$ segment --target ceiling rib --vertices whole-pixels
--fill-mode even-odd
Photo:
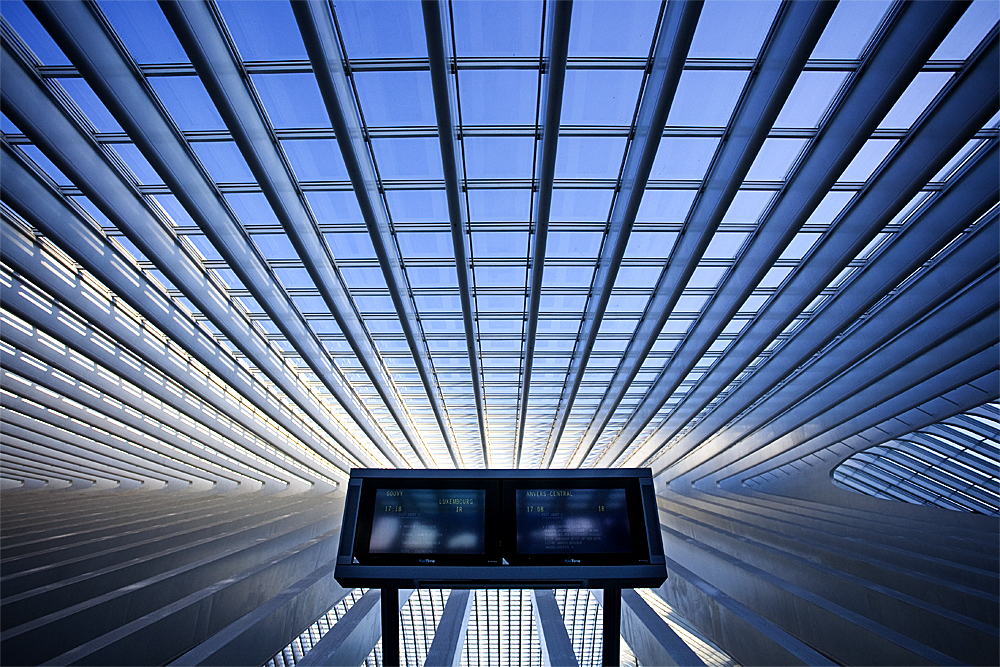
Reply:
[[[997,234],[997,217],[996,212],[941,256],[933,266],[902,289],[881,310],[871,314],[858,326],[828,348],[825,354],[783,384],[780,393],[742,413],[738,426],[708,425],[697,425],[689,435],[694,439],[702,435],[706,444],[723,451],[795,406],[801,399],[852,368],[863,363],[866,357],[896,336],[903,335],[906,329],[965,287],[995,266],[997,252],[986,240]],[[685,445],[676,452],[669,450],[667,455],[655,465],[659,469],[678,465],[689,470],[707,455]],[[842,329],[834,329],[829,332],[832,337]],[[779,351],[776,363],[784,362]],[[770,377],[765,366],[764,373]]]
[[[374,464],[374,459],[354,443],[354,438],[336,424],[329,412],[243,315],[237,312],[225,294],[215,284],[173,232],[152,210],[135,188],[123,178],[83,128],[71,119],[26,62],[14,54],[5,35],[4,48],[8,63],[6,77],[18,77],[16,85],[3,88],[4,102],[9,105],[8,116],[15,117],[18,124],[64,173],[68,174],[94,204],[128,236],[186,296],[286,394],[356,458]],[[144,120],[159,119],[161,132],[152,137],[140,136],[151,162],[160,158],[155,149],[159,140],[181,152],[186,144],[168,144],[172,127],[160,116],[148,115]],[[97,90],[115,80],[117,88],[106,91],[110,98],[116,98],[124,90],[131,71],[127,69],[108,80],[95,72],[90,80]],[[80,262],[97,276],[102,269],[99,258]],[[78,255],[86,250],[69,242],[60,246]],[[57,9],[63,12],[78,5],[69,2],[58,4]],[[137,90],[131,89],[146,99],[147,91],[136,81]],[[84,21],[83,16],[65,17],[76,25]],[[91,38],[107,34],[91,30],[86,32]],[[214,189],[208,197],[221,206]],[[187,164],[195,174],[200,173],[195,162]],[[64,41],[64,47],[73,52],[74,44]],[[122,113],[122,120],[128,124],[131,118]],[[89,15],[89,7],[85,6],[80,14]],[[49,235],[59,239],[60,229]],[[163,169],[168,180],[173,173]],[[194,189],[198,183],[192,178],[190,184]],[[235,236],[228,241],[235,242],[241,236]],[[179,195],[187,190],[175,188]],[[83,231],[78,233],[93,234],[91,230]]]
[[[296,472],[326,487],[331,480],[312,467],[319,463],[319,455],[313,454],[312,466],[303,462],[306,445],[290,446],[292,440],[313,444],[313,449],[322,452],[325,446],[317,435],[286,415],[279,421],[268,424],[247,405],[240,405],[240,395],[233,390],[216,385],[190,360],[149,332],[144,322],[135,320],[114,301],[97,306],[93,301],[94,295],[77,281],[76,289],[52,292],[57,297],[42,304],[40,296],[16,275],[6,276],[0,287],[0,298],[4,309],[32,327],[32,331],[23,332],[14,325],[4,327],[4,337],[33,349],[32,342],[49,337],[89,362],[108,368],[122,378],[152,393],[167,404],[176,401],[175,408],[191,416],[192,402],[179,399],[173,392],[178,389],[147,380],[151,375],[175,382],[182,390],[201,402],[211,418],[205,420],[209,428],[226,432],[235,442],[245,438],[242,429],[270,445],[279,461],[291,460]],[[268,397],[265,401],[277,403],[277,399],[250,374],[237,367],[254,394]],[[20,261],[19,270],[36,275],[46,275],[49,284],[66,285],[51,272],[43,273]],[[30,256],[44,265],[44,249],[34,244]],[[66,373],[71,372],[72,363],[54,364]],[[70,302],[80,309],[79,314],[65,306]],[[3,261],[11,261],[9,245]],[[45,288],[46,279],[37,284]]]
[[[574,465],[579,466],[586,460],[651,350],[744,180],[793,86],[836,6],[834,2],[782,3],[769,38],[762,48],[759,62],[734,114],[726,135],[716,155],[670,257],[631,340],[573,460]],[[601,456],[611,462],[628,446],[620,439]]]
[[[591,289],[551,431],[542,466],[550,468],[584,375],[612,290],[663,132],[688,50],[702,9],[702,1],[667,2],[635,121],[635,135],[629,146],[620,178],[620,188],[615,197]]]
[[[542,91],[539,104],[538,115],[543,121],[540,134],[538,187],[534,197],[531,244],[530,282],[524,353],[522,362],[523,372],[516,429],[514,468],[520,467],[529,397],[541,295],[547,237],[563,96],[572,8],[572,0],[550,2],[546,6],[548,17],[545,27],[545,43],[543,52]]]
[[[964,11],[964,6],[918,3],[896,7],[898,12],[846,88],[838,103],[775,200],[761,218],[758,231],[753,235],[711,300],[672,357],[670,362],[644,397],[615,439],[626,448],[654,417],[733,317],[830,189],[937,46]]]
[[[447,413],[436,378],[434,367],[419,318],[410,296],[409,285],[401,263],[385,203],[381,196],[379,180],[365,138],[366,132],[355,102],[352,87],[343,65],[347,58],[341,51],[329,4],[319,0],[291,4],[301,33],[355,193],[408,345],[440,431],[448,449],[452,465],[462,467],[461,451],[455,442]]]
[[[169,337],[183,345],[200,361],[278,423],[286,424],[290,421],[280,403],[261,399],[257,383],[214,338],[159,290],[102,235],[95,231],[65,199],[26,167],[12,149],[3,143],[5,174],[1,184],[3,201],[30,223],[64,248],[74,252],[77,261]],[[5,217],[2,223],[4,243],[0,251],[6,263],[46,288],[54,297],[72,289],[40,261],[31,241],[15,230]],[[248,322],[220,295],[204,273],[189,264],[187,273],[178,277],[193,282],[201,278],[201,291],[197,297],[214,311],[216,325],[224,332],[255,337],[256,349],[274,354],[269,345],[258,337]],[[105,210],[113,216],[136,221],[151,214],[140,199],[119,180],[116,194]],[[299,395],[300,404],[313,418],[320,416],[317,405],[304,399],[305,389],[285,366],[262,355],[252,355],[270,365],[277,384],[293,397]],[[65,150],[91,147],[87,142],[71,143],[58,129],[65,130],[65,118],[60,113],[44,114],[43,98],[34,97],[24,100],[48,129],[60,137],[60,146]],[[350,467],[322,441],[312,436],[304,442],[318,447],[317,452],[345,472]],[[352,442],[353,438],[334,421],[331,416],[318,423],[338,441]],[[88,178],[101,176],[96,166],[104,164],[102,156],[89,155],[76,163],[90,167]],[[21,112],[8,97],[4,88],[5,114],[20,118]],[[176,270],[184,267],[183,256],[175,249],[173,256]],[[9,81],[16,71],[8,58],[5,76]],[[114,337],[115,325],[110,322],[105,330]],[[72,162],[66,162],[64,169],[73,174]],[[108,315],[96,309],[98,321]],[[91,196],[92,201],[101,201],[101,196]],[[88,301],[77,305],[86,309]],[[65,302],[74,303],[72,296]]]
[[[423,0],[422,7],[441,153],[451,229],[470,369],[476,406],[482,453],[485,467],[490,467],[490,450],[486,426],[486,408],[483,395],[483,377],[480,365],[479,334],[472,286],[473,282],[465,231],[469,220],[465,192],[467,187],[458,127],[458,95],[450,44],[451,24],[448,3],[432,0]]]
[[[956,363],[997,340],[987,340],[991,322],[983,320],[997,307],[997,293],[985,277],[996,273],[998,250],[984,241],[997,236],[998,218],[994,215],[926,273],[833,346],[822,356],[783,386],[781,394],[743,414],[738,426],[719,430],[709,441],[716,453],[708,454],[696,450],[674,466],[678,473],[698,467],[709,459],[736,454],[763,442],[779,441],[783,424],[812,408],[816,422],[810,426],[811,434],[821,430],[820,423],[831,419],[830,415],[839,414],[874,381],[866,378],[877,378],[884,393],[883,398],[869,397],[869,406],[876,405],[896,393],[905,393],[906,384],[898,374],[892,383],[885,383],[884,377],[915,358],[926,356],[927,346],[936,344],[940,358]],[[949,367],[927,358],[910,373],[927,373],[926,369]],[[955,348],[953,340],[962,340],[962,346]],[[978,372],[977,377],[990,370],[988,366]],[[866,406],[855,406],[861,413]]]
[[[950,83],[873,180],[840,217],[836,227],[790,278],[787,288],[775,297],[697,387],[658,429],[643,450],[667,442],[773,340],[818,293],[817,284],[826,285],[888,222],[993,114],[998,102],[998,86],[992,69],[998,55],[995,31],[967,68]],[[911,226],[931,230],[935,235],[925,240],[929,245],[908,245],[908,251],[894,250],[895,243],[917,232],[905,232],[897,235],[875,268],[866,271],[866,291],[858,292],[852,284],[845,289],[858,296],[850,313],[839,324],[801,330],[787,347],[806,348],[792,363],[800,364],[895,285],[985,212],[996,201],[996,183],[989,180],[989,164],[995,163],[995,148],[992,159],[982,153],[975,159],[988,164],[975,170],[968,168],[952,179],[938,197],[948,218],[940,221],[926,211]],[[771,387],[795,366],[778,369],[770,359],[766,374],[751,381],[758,384],[766,376]],[[744,388],[740,392],[744,402],[761,394]],[[897,277],[896,282],[884,279],[887,274]],[[818,331],[819,338],[811,340],[811,331]],[[844,303],[846,296],[840,295],[834,297]],[[820,314],[825,322],[831,314]],[[894,269],[889,260],[901,265]],[[688,400],[692,404],[680,410]]]
[[[271,132],[210,3],[192,2],[180,4],[162,3],[162,9],[191,60],[263,192],[356,355],[403,434],[424,466],[429,465],[423,447],[337,272],[325,240],[315,224]],[[216,194],[207,175],[194,170],[194,155],[162,115],[151,123],[143,122],[158,111],[148,88],[134,95],[136,110],[122,109],[118,115],[141,119],[130,128],[138,145],[153,165],[158,157],[164,172],[170,171],[180,186],[172,188],[180,196],[190,188],[203,196],[183,202],[259,303],[322,382],[388,460],[398,467],[409,467],[395,445],[341,375],[326,350],[258,252],[240,224]],[[175,160],[169,162],[157,143],[139,140],[155,134],[176,144]],[[135,83],[142,83],[141,75],[133,71]],[[83,40],[90,31],[80,31],[76,35]],[[196,179],[200,180],[198,191],[193,189]],[[105,103],[114,111],[110,98]],[[95,53],[91,46],[83,52]]]
[[[233,469],[212,452],[195,452],[187,450],[183,441],[170,438],[157,426],[152,425],[130,411],[122,410],[87,391],[76,391],[60,380],[56,380],[20,350],[4,359],[4,386],[23,399],[20,408],[40,420],[54,413],[60,413],[69,419],[63,426],[79,435],[104,441],[110,447],[125,442],[147,449],[173,461],[188,474],[222,484],[230,481],[233,489],[242,484],[242,478],[249,478],[263,485],[268,481],[258,470]],[[36,403],[44,408],[30,407],[28,402]],[[4,396],[4,405],[10,407],[8,397]],[[16,378],[20,378],[28,383],[19,382]],[[95,426],[83,426],[84,422]]]

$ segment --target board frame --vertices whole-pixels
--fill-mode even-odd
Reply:
[[[556,588],[618,588],[659,587],[666,578],[667,574],[651,473],[649,469],[549,470],[457,470],[353,469],[348,483],[340,545],[334,577],[342,586],[382,588],[449,588],[464,589],[497,588],[547,589]],[[359,548],[359,536],[364,537],[365,521],[370,525],[373,508],[362,507],[362,500],[371,497],[371,488],[378,486],[397,488],[467,488],[470,483],[499,487],[499,495],[493,493],[486,509],[488,535],[500,535],[499,558],[490,553],[473,564],[458,564],[454,558],[433,562],[422,562],[381,558],[377,563],[365,558],[364,548]],[[615,488],[638,488],[638,495],[628,493],[629,530],[647,547],[647,553],[636,558],[635,549],[625,558],[572,559],[582,562],[557,562],[559,558],[519,559],[504,560],[503,555],[510,554],[514,517],[510,515],[512,495],[517,488]],[[487,550],[498,547],[493,541],[488,541]]]

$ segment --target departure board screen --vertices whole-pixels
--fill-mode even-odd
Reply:
[[[485,517],[486,491],[482,489],[406,488],[376,488],[375,493],[368,552],[372,554],[439,554],[444,555],[483,554],[485,550]]]
[[[515,493],[517,553],[526,556],[534,555],[571,556],[575,554],[611,554],[630,553],[633,548],[629,525],[629,515],[625,489],[620,488],[563,488],[559,489],[531,488],[517,489]]]

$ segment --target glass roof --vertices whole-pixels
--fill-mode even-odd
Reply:
[[[99,0],[72,22],[58,18],[63,9],[4,0],[3,207],[3,489],[35,480],[246,485],[333,486],[354,466],[502,468],[648,466],[665,478],[753,475],[816,451],[803,423],[834,443],[892,414],[869,413],[905,391],[917,406],[965,385],[977,387],[978,405],[995,399],[996,316],[977,308],[996,308],[996,258],[972,256],[997,240],[996,197],[963,197],[996,186],[997,110],[978,81],[995,81],[998,5],[986,0],[938,17],[928,4],[846,0],[807,11],[794,3],[713,1],[675,22],[675,2],[575,2],[568,27],[551,24],[554,2],[449,2],[423,11],[417,2],[350,1],[294,7],[284,2],[211,1],[205,4]],[[73,452],[45,464],[25,453],[56,432],[72,432]],[[894,28],[906,20],[933,24],[924,43],[903,44]],[[118,467],[88,465],[89,452],[123,451],[125,434],[133,440]],[[946,387],[933,379],[953,367],[965,374]]]

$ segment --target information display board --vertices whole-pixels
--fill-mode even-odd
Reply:
[[[618,554],[631,552],[631,542],[625,489],[572,488],[568,489],[519,489],[515,491],[516,507],[516,546],[519,555],[556,555],[561,558],[568,555]]]
[[[351,471],[336,577],[342,585],[463,588],[518,587],[522,588],[659,586],[667,575],[649,470],[549,471],[494,470],[362,470]]]
[[[487,510],[496,506],[499,486],[495,481],[466,479],[440,480],[431,479],[419,484],[407,479],[372,480],[362,487],[353,557],[363,564],[488,564],[487,552],[498,550],[499,537],[487,538]],[[500,562],[495,556],[492,562]]]

